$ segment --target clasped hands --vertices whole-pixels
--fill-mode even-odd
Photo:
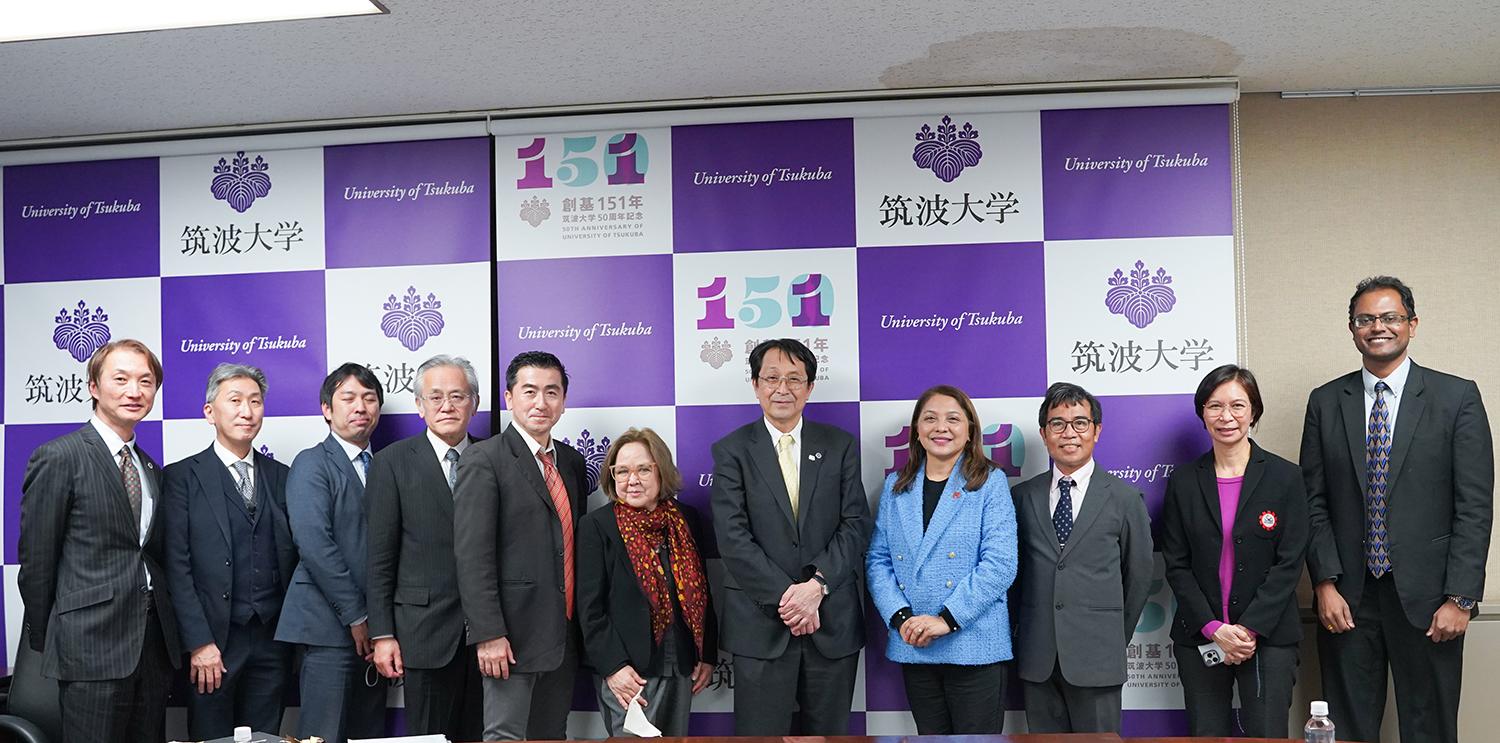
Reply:
[[[1224,654],[1224,665],[1237,665],[1249,659],[1254,653],[1256,649],[1256,636],[1249,630],[1241,625],[1233,624],[1223,624],[1214,633],[1213,639]]]
[[[918,648],[924,648],[928,646],[935,640],[950,633],[951,629],[947,622],[941,616],[927,615],[911,616],[902,623],[899,632],[902,640],[911,645]]]
[[[816,580],[810,579],[804,582],[791,584],[784,592],[779,602],[778,609],[779,617],[790,630],[793,636],[809,635],[820,629],[819,608],[824,597],[822,585]]]

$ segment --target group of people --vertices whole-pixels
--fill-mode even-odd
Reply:
[[[648,427],[615,436],[600,473],[609,504],[588,513],[585,457],[551,434],[565,408],[570,378],[556,355],[527,351],[510,360],[502,392],[512,420],[500,435],[482,440],[467,433],[481,394],[472,364],[460,357],[436,355],[418,368],[415,401],[426,430],[374,452],[370,443],[385,397],[379,379],[363,365],[343,363],[324,379],[319,397],[330,435],[286,466],[252,448],[262,424],[268,381],[256,367],[222,363],[207,379],[204,413],[216,440],[203,451],[161,470],[136,443],[135,427],[151,410],[163,376],[159,359],[138,340],[117,340],[98,349],[86,366],[95,415],[80,429],[37,447],[24,476],[19,555],[28,644],[42,655],[42,673],[58,680],[65,741],[161,741],[173,669],[187,666],[190,735],[202,739],[228,735],[237,724],[277,732],[293,673],[301,686],[298,732],[332,742],[384,734],[386,684],[403,680],[408,733],[442,733],[455,740],[565,738],[576,673],[594,673],[601,715],[611,735],[622,735],[633,707],[666,735],[686,735],[692,698],[708,684],[722,649],[732,656],[736,735],[847,734],[868,605],[889,628],[884,653],[899,665],[917,729],[924,734],[1000,733],[1010,663],[1017,668],[1031,732],[1119,731],[1127,647],[1148,597],[1157,548],[1177,603],[1170,632],[1193,735],[1228,736],[1285,737],[1301,632],[1295,593],[1305,563],[1315,586],[1323,690],[1344,740],[1378,741],[1389,667],[1395,679],[1402,741],[1456,741],[1463,635],[1482,593],[1491,522],[1494,459],[1488,422],[1475,383],[1415,365],[1406,352],[1418,324],[1412,292],[1396,278],[1374,277],[1356,287],[1347,322],[1364,367],[1314,390],[1308,402],[1300,466],[1262,449],[1248,435],[1265,410],[1254,375],[1235,364],[1211,370],[1193,396],[1210,448],[1171,473],[1155,548],[1144,496],[1093,459],[1104,421],[1100,400],[1071,382],[1051,385],[1037,416],[1052,467],[1014,488],[984,454],[977,408],[962,390],[942,384],[925,391],[912,409],[908,461],[885,479],[872,520],[854,435],[802,415],[818,376],[818,357],[794,339],[761,342],[749,356],[750,383],[763,414],[714,443],[710,522],[724,574],[717,602],[709,589],[703,516],[675,498],[683,484],[666,442]]]

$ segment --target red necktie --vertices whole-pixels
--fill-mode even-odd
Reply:
[[[566,489],[554,464],[553,455],[547,452],[539,450],[537,455],[543,463],[544,480],[560,521],[564,553],[564,576],[566,615],[569,620],[574,616],[574,528],[571,505]]]

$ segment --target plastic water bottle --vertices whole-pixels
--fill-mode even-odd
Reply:
[[[1310,707],[1311,716],[1304,728],[1304,743],[1335,743],[1335,726],[1328,716],[1328,706],[1326,701],[1312,701]]]

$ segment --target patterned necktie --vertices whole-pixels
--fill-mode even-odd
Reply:
[[[118,453],[120,464],[121,476],[134,519],[134,523],[138,530],[141,518],[143,493],[139,473],[132,457],[129,445],[123,445]]]
[[[1071,533],[1074,521],[1071,491],[1075,483],[1071,478],[1065,477],[1059,480],[1058,485],[1060,495],[1058,503],[1054,511],[1052,520],[1060,546],[1065,546]]]
[[[238,479],[237,483],[238,491],[244,502],[245,508],[253,514],[255,510],[255,496],[253,484],[250,478],[250,463],[242,461],[236,461],[232,466],[236,471]]]
[[[1384,394],[1391,390],[1384,381],[1378,381],[1375,386],[1376,395],[1369,418],[1366,443],[1367,453],[1366,533],[1365,537],[1367,570],[1376,578],[1381,578],[1392,569],[1389,552],[1387,524],[1387,490],[1391,442],[1390,412]]]
[[[456,490],[457,474],[457,468],[460,454],[455,448],[449,448],[444,457],[448,463],[447,480],[451,491]]]
[[[357,455],[356,460],[359,463],[357,469],[362,485],[367,484],[368,473],[371,464],[372,456],[368,450],[363,450]]]
[[[778,458],[780,467],[789,498],[790,506],[794,520],[798,517],[799,503],[799,488],[797,464],[794,458],[793,447],[795,442],[793,436],[789,434],[782,434],[777,444]]]
[[[574,613],[574,527],[571,504],[565,487],[555,466],[552,453],[539,450],[537,456],[543,462],[545,484],[557,512],[561,527],[564,556],[563,564],[564,573],[566,616],[571,619]]]

